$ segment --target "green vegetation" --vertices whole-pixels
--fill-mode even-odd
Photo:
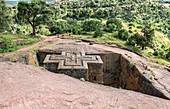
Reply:
[[[43,39],[38,36],[33,36],[35,37],[31,36],[16,35],[4,34],[0,34],[0,53],[9,52],[17,50],[22,47],[24,46],[33,44],[41,40]]]
[[[95,0],[91,0],[81,1],[77,0],[64,2],[58,2],[54,4],[47,3],[42,0],[34,0],[28,3],[24,1],[19,2],[17,5],[12,8],[6,5],[5,1],[1,1],[0,8],[0,12],[4,16],[0,16],[3,22],[0,21],[2,25],[0,29],[1,33],[9,32],[15,34],[33,34],[31,35],[39,34],[43,34],[47,35],[54,34],[71,33],[75,35],[82,35],[90,37],[95,40],[102,42],[107,42],[116,44],[120,46],[129,47],[136,51],[153,58],[153,59],[162,59],[170,61],[170,18],[169,20],[170,10],[169,5],[158,3],[160,2],[154,2],[151,0]],[[11,46],[7,44],[13,42],[11,40],[3,45],[5,50],[5,46]],[[8,40],[1,36],[1,42]],[[8,18],[8,20],[5,19]]]
[[[50,8],[49,7],[46,3],[46,2],[39,0],[34,0],[30,3],[23,1],[19,2],[17,8],[18,12],[17,13],[17,20],[19,23],[23,23],[27,24],[27,23],[31,25],[32,29],[32,35],[36,35],[36,27],[40,25],[40,24],[44,24],[48,22],[50,14],[51,14]]]
[[[1,0],[0,3],[0,32],[9,31],[13,30],[12,29],[11,27],[12,23],[12,8],[7,6],[5,2],[6,1]]]

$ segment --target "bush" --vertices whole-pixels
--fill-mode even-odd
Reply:
[[[66,20],[56,20],[58,21],[53,21],[51,25],[49,26],[49,30],[51,33],[58,34],[67,33],[68,32],[70,27],[69,26],[69,25]]]
[[[138,29],[142,29],[144,27],[140,26],[137,26]]]
[[[88,19],[84,21],[82,26],[83,30],[89,32],[93,31],[97,31],[97,30],[102,28],[102,24],[100,20],[94,19]]]
[[[48,28],[42,25],[41,27],[40,25],[37,33],[43,35],[49,35],[50,33],[50,32]]]
[[[155,56],[159,56],[159,51],[158,50],[154,50],[153,55]]]
[[[112,36],[113,37],[118,38],[118,32],[117,31],[113,33]]]
[[[133,36],[129,37],[127,41],[126,40],[126,44],[131,46],[135,46],[136,42],[134,34]]]
[[[132,27],[129,27],[129,29],[132,29]]]
[[[11,43],[11,39],[6,38],[4,37],[0,37],[0,48],[3,49],[7,48]]]
[[[145,37],[144,37],[138,33],[136,33],[130,37],[127,41],[127,44],[130,45],[134,46],[137,45],[141,47],[142,49],[142,50],[147,46],[147,42]]]
[[[103,35],[103,31],[101,30],[96,30],[94,33],[93,37],[95,38],[100,37],[104,36]]]
[[[128,31],[129,33],[133,33],[133,32],[130,28]]]
[[[166,59],[170,60],[170,48],[169,48],[166,55]]]
[[[118,31],[118,38],[125,41],[129,38],[129,34],[127,30],[125,29],[120,29],[122,30]]]
[[[82,28],[77,26],[78,27],[76,27],[72,29],[72,33],[78,35],[83,34],[83,29]]]
[[[115,24],[109,24],[105,27],[105,31],[109,32],[113,32],[116,31],[116,27],[117,28]]]
[[[4,37],[0,37],[0,53],[9,52],[13,51],[17,49],[17,45],[16,47],[13,43],[12,45],[12,39]]]
[[[123,27],[121,19],[116,18],[113,18],[109,19],[106,23],[106,28],[108,28],[110,24],[112,24],[116,25],[116,26],[115,30],[118,31]]]
[[[127,25],[130,27],[135,27],[135,23],[133,22],[131,22]]]

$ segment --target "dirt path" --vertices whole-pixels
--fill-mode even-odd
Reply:
[[[0,57],[8,54],[14,54],[19,52],[28,51],[29,50],[38,48],[44,46],[44,45],[52,43],[58,40],[58,36],[54,36],[48,37],[43,36],[41,37],[45,39],[41,41],[30,46],[27,46],[20,49],[16,51],[4,53],[0,54]]]

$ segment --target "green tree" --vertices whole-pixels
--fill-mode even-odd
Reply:
[[[6,4],[5,0],[1,0],[0,3],[0,32],[9,31],[11,30],[12,24],[12,16],[13,12],[12,14],[12,9],[6,5]]]
[[[41,0],[34,0],[31,2],[27,2],[23,1],[19,2],[17,8],[18,12],[17,14],[18,20],[20,20],[22,22],[30,24],[32,28],[32,35],[35,35],[36,33],[36,27],[40,25],[40,24],[44,24],[48,22],[50,17],[51,10],[49,5],[45,2]]]
[[[113,23],[108,24],[105,28],[105,31],[109,32],[113,32],[116,31],[116,27],[117,28],[115,24]]]
[[[146,45],[147,47],[146,38],[145,37],[138,33],[136,33],[130,37],[127,41],[127,44],[130,45],[135,46],[136,45],[140,47],[141,47],[142,50],[145,49]]]
[[[70,26],[66,20],[62,20],[60,19],[56,21],[52,21],[52,22],[49,27],[50,32],[54,34],[60,34],[69,32],[70,28]]]
[[[115,31],[116,29],[118,31],[123,27],[121,19],[115,18],[110,18],[112,19],[108,19],[108,21],[106,23],[106,27],[110,29],[108,30],[113,30],[115,29],[111,27],[114,27],[109,25],[113,24],[116,25]]]
[[[89,31],[87,32],[94,31],[95,31],[101,28],[102,26],[102,24],[100,20],[94,19],[88,19],[84,21],[82,27],[84,31]]]
[[[155,28],[151,27],[151,25],[146,25],[142,30],[143,33],[145,38],[146,38],[146,42],[147,46],[153,47],[152,46],[153,39],[155,35],[154,33],[154,29]]]
[[[129,38],[129,34],[127,30],[125,29],[120,29],[122,30],[118,31],[118,38],[122,40],[127,40]]]

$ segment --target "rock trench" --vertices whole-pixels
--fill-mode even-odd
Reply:
[[[153,83],[152,79],[149,79],[145,76],[142,73],[134,63],[129,61],[125,57],[120,54],[108,51],[96,50],[97,49],[87,47],[84,45],[69,44],[65,45],[61,44],[59,44],[54,47],[52,47],[39,49],[37,52],[37,56],[38,60],[40,66],[45,66],[48,70],[53,71],[51,72],[59,73],[58,70],[54,70],[57,68],[58,64],[52,64],[54,69],[48,69],[50,67],[43,63],[47,55],[58,54],[60,54],[64,51],[76,51],[81,49],[81,51],[83,50],[86,54],[87,55],[96,55],[100,56],[103,62],[103,68],[102,66],[103,72],[103,76],[101,77],[100,75],[99,80],[102,80],[102,82],[97,82],[98,83],[109,86],[131,90],[154,96],[159,97],[166,99],[169,99],[164,93],[154,86],[154,81]],[[95,72],[94,70],[98,69],[98,66],[88,64],[89,69],[88,70],[87,72]],[[79,70],[75,73],[78,73],[82,71],[83,70]],[[79,74],[78,79],[80,79],[81,75],[80,76]],[[91,80],[91,82],[95,82],[96,81]],[[63,72],[61,73],[65,73],[67,76],[67,73]],[[70,73],[72,73],[75,71],[73,70],[74,71]]]

